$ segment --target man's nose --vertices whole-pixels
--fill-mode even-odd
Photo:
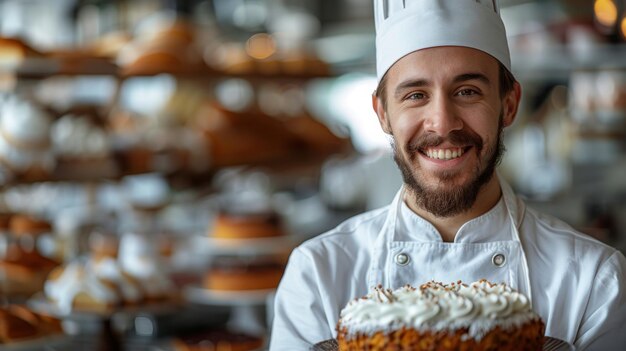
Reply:
[[[457,112],[454,108],[452,103],[448,97],[441,95],[431,99],[424,124],[425,132],[430,132],[440,136],[445,136],[455,130],[459,130],[463,128],[463,122]]]

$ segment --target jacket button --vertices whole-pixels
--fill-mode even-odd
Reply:
[[[501,267],[506,263],[506,259],[505,255],[501,253],[496,253],[492,258],[492,262],[495,266],[500,267]]]
[[[396,264],[401,265],[399,266],[404,266],[410,263],[410,256],[404,253],[400,253],[395,256],[395,260]]]

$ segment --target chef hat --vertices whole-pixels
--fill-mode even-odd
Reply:
[[[390,67],[402,57],[412,52],[426,48],[442,46],[462,46],[478,49],[494,57],[499,61],[510,71],[510,57],[504,24],[500,17],[496,0],[373,0],[376,29],[376,44],[377,76],[379,81]]]

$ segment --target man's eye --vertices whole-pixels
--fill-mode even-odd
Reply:
[[[408,95],[406,99],[409,100],[417,100],[422,99],[426,96],[422,93],[413,93],[409,95]]]
[[[468,96],[477,95],[478,93],[478,92],[472,89],[462,89],[456,94],[463,96]]]

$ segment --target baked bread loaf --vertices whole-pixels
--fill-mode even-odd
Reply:
[[[545,327],[543,321],[531,308],[530,302],[527,297],[504,284],[493,284],[483,279],[468,285],[458,282],[447,285],[437,282],[429,282],[417,288],[408,285],[392,291],[379,286],[367,296],[350,301],[342,311],[337,327],[339,350],[542,350]]]

